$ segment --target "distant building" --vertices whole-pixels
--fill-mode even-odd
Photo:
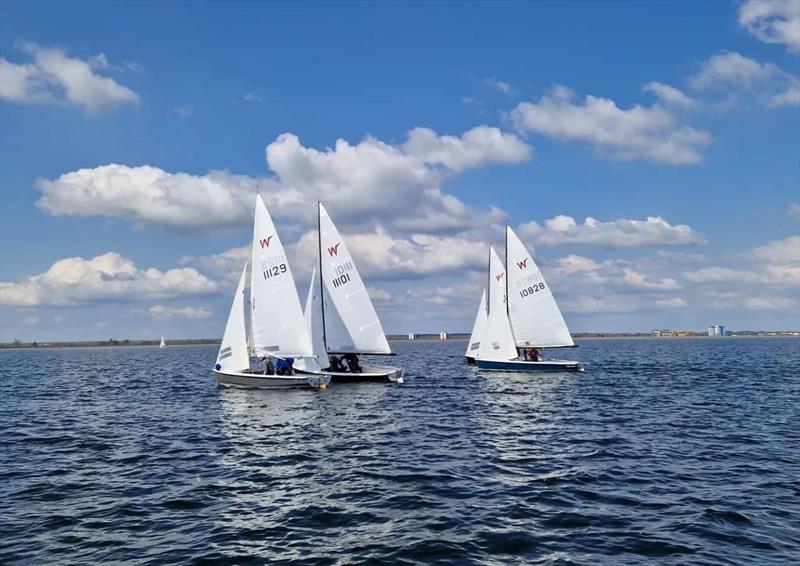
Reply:
[[[716,327],[712,325],[708,327],[708,336],[715,336],[716,331]]]
[[[416,334],[414,333],[409,333],[408,336],[408,340],[415,340],[416,338]]]
[[[713,325],[708,327],[708,336],[725,336],[725,329],[724,325]]]
[[[722,325],[718,325],[717,328],[717,335],[720,336],[725,336],[725,327]]]
[[[447,340],[448,338],[448,334],[446,331],[442,331],[439,335],[440,340]]]

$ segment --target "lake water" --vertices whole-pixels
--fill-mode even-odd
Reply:
[[[777,564],[800,563],[800,341],[793,339],[649,339],[641,340],[584,340],[568,354],[587,363],[586,374],[521,375],[479,372],[463,364],[464,341],[393,343],[407,376],[405,385],[333,385],[327,390],[270,391],[218,389],[209,370],[216,356],[216,347],[74,349],[0,352],[0,563],[184,563],[411,564],[415,563],[548,564]]]

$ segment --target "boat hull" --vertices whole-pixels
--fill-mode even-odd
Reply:
[[[402,369],[393,367],[383,366],[376,366],[362,365],[362,373],[340,372],[336,372],[324,370],[326,375],[330,375],[333,382],[338,383],[384,382],[404,383]],[[295,368],[296,373],[304,373],[303,371]]]
[[[583,372],[584,368],[582,363],[576,361],[560,360],[531,361],[517,360],[487,360],[477,359],[476,363],[479,369],[487,370],[500,371],[539,372]]]
[[[331,377],[329,373],[298,373],[288,376],[259,374],[247,372],[225,372],[213,370],[216,377],[217,385],[225,387],[254,388],[263,389],[279,389],[295,387],[307,387],[318,388],[326,386],[330,383]]]
[[[468,365],[472,365],[472,366],[476,365],[476,360],[474,357],[466,356],[465,357]]]

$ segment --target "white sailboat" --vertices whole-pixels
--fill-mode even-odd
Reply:
[[[218,384],[229,386],[267,388],[295,386],[325,387],[330,381],[330,375],[321,371],[316,361],[295,285],[284,249],[268,211],[261,198],[257,194],[251,258],[250,302],[245,301],[246,263],[241,275],[214,370]],[[294,359],[305,359],[306,371],[301,375],[292,369]],[[251,354],[257,358],[256,364],[251,364]]]
[[[539,348],[573,347],[574,342],[551,291],[540,270],[523,244],[511,228],[506,228],[506,262],[502,263],[493,248],[490,249],[489,280],[489,312],[485,333],[481,341],[476,362],[480,369],[512,371],[583,371],[583,365],[576,361],[549,359],[541,359]],[[519,349],[531,352],[525,359],[519,359]]]
[[[166,344],[165,341],[164,336],[162,333],[161,338],[159,348],[166,348]]]
[[[484,289],[481,296],[481,299],[465,354],[466,359],[469,365],[475,365],[475,358],[478,352],[482,338],[484,334],[487,322],[487,318],[486,289]]]
[[[313,273],[306,304],[306,324],[312,339],[314,353],[323,365],[326,360],[333,361],[333,356],[355,359],[360,355],[393,355],[374,307],[352,257],[345,243],[323,205],[318,203],[319,254],[319,285],[316,281],[317,269]],[[339,367],[325,367],[324,371],[332,376],[335,381],[388,381],[403,383],[401,368],[365,364],[353,369],[345,362]],[[297,371],[305,371],[305,360],[294,364]]]

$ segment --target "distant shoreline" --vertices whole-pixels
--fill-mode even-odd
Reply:
[[[800,334],[737,334],[725,336],[710,336],[698,334],[687,336],[654,336],[643,334],[580,334],[573,336],[577,341],[590,340],[677,340],[693,339],[718,340],[741,338],[760,338],[764,339],[781,338],[800,338]],[[161,341],[114,341],[112,342],[56,342],[39,344],[29,343],[16,344],[12,343],[0,343],[0,350],[40,350],[110,348],[147,347],[158,348]],[[459,334],[449,336],[445,341],[434,335],[418,336],[412,340],[404,336],[387,336],[388,340],[392,342],[411,342],[466,341],[470,336]],[[177,340],[173,342],[167,342],[167,348],[210,345],[217,345],[221,344],[221,339],[200,339],[198,340]]]

